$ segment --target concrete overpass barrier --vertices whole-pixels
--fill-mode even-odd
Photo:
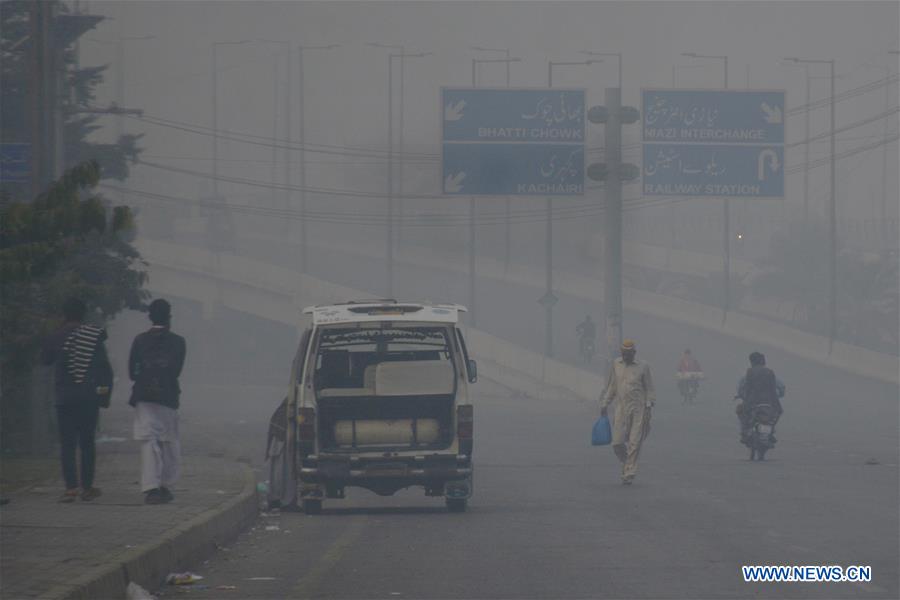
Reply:
[[[371,296],[367,293],[320,280],[291,270],[248,258],[152,240],[141,240],[136,246],[155,269],[165,269],[181,278],[177,290],[167,289],[165,293],[196,293],[201,301],[218,301],[227,306],[299,326],[301,304],[326,303]],[[836,341],[829,355],[827,338],[796,330],[779,323],[739,313],[730,312],[723,326],[721,310],[697,303],[632,288],[625,288],[622,299],[631,310],[729,335],[743,341],[774,346],[808,360],[893,384],[900,380],[900,361],[897,357]],[[495,357],[507,357],[513,352],[527,373],[543,373],[543,381],[570,381],[582,394],[588,385],[584,383],[579,369],[554,361],[537,363],[521,348],[492,341],[498,353]],[[558,278],[558,289],[593,302],[602,302],[602,285],[595,279],[568,273]],[[403,259],[424,266],[461,271],[465,268],[456,261],[436,256],[420,255]],[[515,270],[515,279],[524,284],[543,288],[543,274],[536,269],[519,265]],[[483,258],[479,270],[480,276],[508,280],[499,261]],[[217,280],[233,283],[226,295]],[[154,281],[151,271],[150,289],[159,289]],[[497,358],[495,362],[502,365],[512,362]],[[261,300],[263,290],[269,296]]]

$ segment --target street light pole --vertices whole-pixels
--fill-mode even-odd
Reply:
[[[387,199],[386,203],[387,213],[386,249],[387,285],[387,295],[390,299],[394,294],[393,219],[393,124],[393,62],[394,58],[417,57],[424,57],[432,53],[425,53],[407,54],[401,50],[401,54],[388,54],[388,130]]]
[[[617,79],[618,83],[617,87],[620,89],[620,96],[621,94],[623,76],[622,69],[622,52],[603,52],[583,51],[580,53],[590,56],[613,56],[617,58],[617,71],[618,75]]]
[[[284,185],[284,201],[285,209],[289,210],[292,205],[291,169],[293,152],[291,147],[292,141],[292,103],[291,99],[292,89],[292,51],[290,41],[280,40],[258,39],[258,42],[283,45],[285,49],[286,61],[285,111],[285,121],[286,143],[284,150],[284,160],[285,160],[283,177]],[[290,220],[284,220],[284,233],[290,233]]]
[[[508,272],[510,261],[511,231],[511,205],[510,196],[504,198],[504,273]],[[511,62],[515,62],[510,57],[510,50],[507,48],[490,48],[474,46],[470,49],[481,52],[501,52],[505,54],[506,82],[506,87],[510,88],[510,66]]]
[[[725,323],[730,306],[730,207],[729,198],[722,198],[723,208],[723,243],[724,247],[723,266],[723,282],[722,323]],[[693,58],[714,59],[723,61],[724,78],[724,89],[728,89],[728,56],[706,55],[694,53],[682,53],[682,56]]]
[[[211,45],[211,52],[212,58],[211,65],[212,71],[211,76],[212,92],[211,96],[212,130],[212,193],[214,200],[218,199],[218,126],[217,103],[217,51],[219,46],[230,45],[242,45],[250,42],[247,40],[236,41],[214,42]]]
[[[808,223],[809,199],[809,158],[810,144],[809,140],[810,134],[810,112],[809,105],[810,101],[811,79],[809,69],[809,64],[802,64],[805,72],[805,97],[803,106],[805,107],[804,115],[805,117],[804,140],[804,177],[803,184],[804,188],[803,205],[803,222]],[[802,66],[794,64],[789,66]]]
[[[88,41],[104,45],[108,44],[115,45],[116,59],[116,102],[117,106],[122,107],[126,106],[125,77],[125,42],[155,39],[156,36],[151,35],[133,36],[120,36],[115,41],[111,41],[98,39],[89,38]],[[116,138],[117,142],[124,134],[124,114],[118,114],[116,121]],[[124,196],[125,194],[124,189],[119,191],[120,201],[124,203]]]
[[[469,206],[469,302],[468,309],[472,326],[476,325],[477,321],[475,305],[476,305],[476,245],[477,241],[476,236],[476,204],[475,197],[471,195]],[[471,84],[473,88],[477,87],[477,80],[476,76],[478,64],[495,63],[506,63],[508,68],[510,62],[520,62],[521,58],[515,58],[493,59],[481,59],[473,58],[471,64]]]
[[[304,50],[328,50],[340,46],[336,44],[312,46],[298,45],[298,97],[299,119],[298,128],[299,158],[300,162],[298,172],[300,192],[300,237],[301,271],[306,273],[308,266],[308,238],[306,212],[307,207],[306,182],[305,135],[305,95],[304,72]]]
[[[545,208],[546,223],[545,244],[545,265],[546,263],[544,304],[545,310],[545,356],[554,357],[553,338],[552,311],[554,302],[553,295],[553,200],[547,196]],[[589,59],[584,61],[548,61],[548,88],[553,88],[553,66],[583,66],[603,62],[603,59]]]
[[[793,63],[820,64],[829,64],[830,96],[830,189],[828,213],[829,223],[830,252],[829,271],[829,354],[831,353],[836,336],[837,322],[836,306],[837,302],[836,286],[837,272],[836,197],[836,144],[835,131],[836,125],[835,102],[835,60],[787,58],[786,60]]]
[[[884,105],[884,118],[882,144],[882,175],[881,179],[882,187],[882,194],[880,210],[880,220],[883,225],[887,217],[887,176],[888,162],[887,158],[888,152],[888,132],[890,101],[890,89],[895,86],[884,85],[885,90]],[[890,67],[866,63],[861,66],[880,70],[885,74],[885,78],[890,77]]]

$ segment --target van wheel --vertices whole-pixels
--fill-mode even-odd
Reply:
[[[447,507],[450,512],[465,512],[467,507],[467,499],[463,498],[446,498],[445,501]]]
[[[315,499],[303,499],[302,504],[303,512],[308,515],[313,515],[320,514],[322,509],[322,501]]]

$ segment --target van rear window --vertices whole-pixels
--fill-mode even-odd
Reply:
[[[331,327],[320,331],[315,378],[317,388],[358,388],[362,390],[373,388],[377,372],[392,373],[397,370],[379,369],[377,365],[402,362],[415,363],[415,368],[425,369],[437,368],[450,374],[450,380],[454,371],[449,329],[445,327],[387,327],[377,329],[355,327]]]

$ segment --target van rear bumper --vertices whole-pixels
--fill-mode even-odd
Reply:
[[[471,459],[468,455],[438,455],[370,458],[357,456],[311,455],[303,459],[300,471],[300,480],[306,483],[318,483],[355,484],[367,481],[388,480],[408,482],[410,484],[451,481],[465,479],[472,475]]]

